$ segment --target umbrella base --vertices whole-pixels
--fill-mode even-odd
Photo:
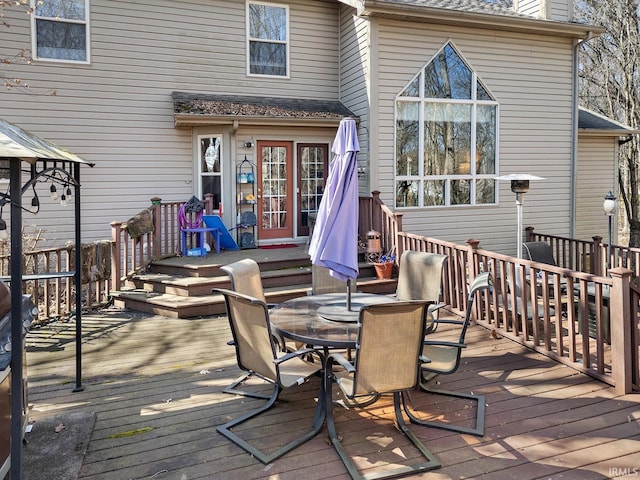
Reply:
[[[351,303],[351,310],[347,310],[346,301],[343,302],[334,303],[320,307],[317,312],[323,318],[327,320],[339,322],[349,322],[354,323],[358,321],[359,313],[360,309],[365,305],[361,303]]]

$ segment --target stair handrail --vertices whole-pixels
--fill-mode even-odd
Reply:
[[[111,223],[112,233],[112,288],[117,291],[121,289],[123,282],[145,269],[153,260],[180,255],[180,230],[178,222],[178,213],[183,201],[175,201],[163,202],[161,198],[155,197],[150,200],[152,204],[127,221],[115,221]],[[131,236],[129,226],[134,218],[150,216],[152,225]],[[203,201],[205,208],[204,212],[208,215],[213,213],[213,194],[207,193]]]

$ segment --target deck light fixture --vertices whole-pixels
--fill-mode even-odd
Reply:
[[[612,229],[613,217],[616,212],[616,198],[610,190],[604,198],[603,209],[604,213],[608,218],[608,241],[607,264],[607,274],[610,269],[611,267],[612,241]]]
[[[496,178],[499,180],[509,180],[511,183],[511,191],[516,194],[517,220],[517,258],[522,258],[522,235],[523,231],[522,224],[522,207],[525,193],[529,191],[529,184],[531,180],[544,180],[545,178],[527,174],[508,174]]]

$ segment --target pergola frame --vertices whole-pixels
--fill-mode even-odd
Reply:
[[[0,205],[10,204],[11,228],[11,339],[12,343],[11,370],[11,422],[11,458],[10,475],[12,479],[18,480],[22,479],[22,438],[23,434],[22,413],[24,409],[22,392],[23,386],[23,357],[22,292],[23,267],[22,222],[22,196],[30,188],[36,189],[36,184],[42,182],[57,183],[68,188],[74,187],[75,245],[75,272],[62,272],[59,276],[73,276],[75,280],[76,364],[76,379],[74,392],[83,391],[82,378],[81,323],[82,312],[81,277],[81,237],[80,164],[93,165],[77,156],[10,123],[0,120],[0,162],[9,164],[9,194],[0,194]],[[23,172],[29,173],[29,179],[22,185]],[[31,168],[23,170],[22,166],[23,162],[29,163]]]

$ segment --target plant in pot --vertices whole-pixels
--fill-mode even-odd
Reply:
[[[379,279],[387,279],[391,278],[396,259],[396,257],[393,250],[387,253],[369,254],[367,259],[375,266],[376,274]]]

